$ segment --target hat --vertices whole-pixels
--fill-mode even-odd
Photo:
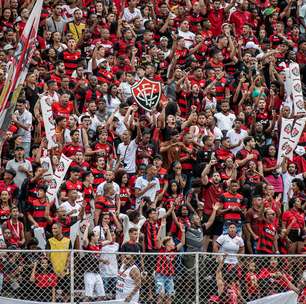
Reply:
[[[297,146],[295,150],[295,153],[300,156],[303,156],[305,153],[305,148],[302,146]]]
[[[16,175],[16,174],[15,170],[11,169],[6,169],[5,172],[11,174],[14,178]]]
[[[263,11],[263,13],[265,16],[269,16],[273,14],[276,10],[275,8],[271,7],[267,8]]]
[[[6,44],[3,48],[4,51],[6,51],[14,49],[14,46],[10,44]]]
[[[250,42],[247,42],[244,48],[247,49],[259,49],[259,46],[254,43],[253,41],[248,41]]]
[[[15,151],[22,150],[24,150],[24,147],[20,146],[16,146],[18,147],[15,147]]]
[[[165,36],[162,36],[160,39],[160,41],[163,40],[168,40],[166,41],[170,40]]]
[[[160,154],[156,154],[153,158],[154,161],[156,159],[163,160],[163,158]]]

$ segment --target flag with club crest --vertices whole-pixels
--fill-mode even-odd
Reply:
[[[23,84],[26,78],[31,59],[35,49],[35,45],[42,7],[43,0],[37,0],[33,8],[22,33],[12,60],[9,66],[6,81],[0,97],[0,144],[4,137],[10,124],[13,111]]]

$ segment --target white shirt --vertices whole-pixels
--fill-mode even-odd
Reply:
[[[120,136],[124,133],[123,132],[127,130],[127,129],[124,123],[124,115],[123,117],[120,113],[116,113],[115,116],[119,120],[118,123],[118,127],[116,129],[117,134]]]
[[[216,127],[213,129],[213,133],[215,137],[215,139],[220,140],[222,139],[223,135],[222,130],[221,132],[220,128]]]
[[[238,253],[240,247],[244,247],[244,243],[243,239],[239,236],[237,235],[233,238],[228,235],[229,234],[224,234],[220,236],[219,236],[216,241],[220,246],[220,248],[219,252],[228,254],[229,255],[225,257],[224,262],[226,264],[237,264],[238,260],[236,256],[232,256]]]
[[[179,29],[178,30],[178,36],[183,37],[184,39],[186,48],[188,48],[188,49],[192,46],[194,45],[195,35],[195,34],[189,31],[188,32],[184,32]]]
[[[125,82],[121,82],[118,88],[118,90],[120,90],[122,94],[123,100],[124,101],[125,101],[130,97],[132,97],[132,93],[131,86],[129,83]]]
[[[119,156],[121,161],[124,163],[124,167],[127,173],[135,173],[136,171],[136,153],[138,146],[138,145],[135,140],[132,140],[129,145],[125,145],[124,143],[120,143],[118,146],[117,151],[118,156]]]
[[[241,128],[240,133],[238,133],[233,129],[232,129],[227,132],[226,137],[228,137],[231,145],[235,145],[238,144],[241,139],[241,142],[239,146],[231,149],[231,151],[234,155],[243,148],[243,139],[248,136],[248,132],[242,129]]]
[[[225,130],[228,131],[231,129],[236,118],[235,114],[231,113],[230,113],[227,115],[225,115],[221,112],[217,113],[213,116],[217,119],[217,128],[218,126],[221,130],[221,131]]]
[[[93,231],[95,235],[99,236],[99,240],[103,241],[105,240],[105,236],[104,231],[102,226],[98,225],[99,226],[95,226],[92,231]]]
[[[140,230],[146,220],[147,219],[143,216],[140,216],[139,222],[136,224],[130,221],[128,215],[120,213],[119,218],[121,221],[123,226],[123,230],[124,238],[123,243],[127,242],[130,240],[129,235],[129,229],[134,228],[136,228],[138,231],[138,238],[137,240],[138,242]]]
[[[102,277],[116,277],[118,272],[118,268],[117,255],[114,253],[118,252],[119,248],[119,244],[118,243],[114,243],[112,244],[104,245],[101,250],[101,257],[103,260],[107,260],[110,264],[101,263],[100,266],[100,273]]]
[[[74,211],[74,213],[72,213],[72,216],[78,216],[79,212],[81,208],[81,205],[77,203],[73,206],[67,201],[63,203],[59,206],[63,207],[66,213],[67,214],[71,212],[73,209]]]
[[[136,204],[139,204],[142,198],[145,197],[149,197],[152,202],[154,202],[156,195],[160,189],[160,185],[159,180],[158,178],[154,177],[151,182],[148,181],[146,177],[147,176],[141,176],[137,178],[135,184],[135,189],[143,190],[149,183],[155,183],[155,185],[151,188],[148,190],[142,195],[136,199]]]
[[[137,268],[138,269],[136,265],[132,265],[132,266],[126,269],[126,265],[122,264],[117,276],[116,293],[116,300],[125,300],[127,296],[131,294],[131,293],[134,289],[136,285],[134,280],[131,276],[130,273],[133,268]],[[128,303],[138,303],[139,297],[139,289],[133,296],[130,302]]]
[[[31,133],[32,119],[32,115],[28,110],[24,110],[24,111],[21,115],[17,110],[15,113],[17,117],[18,122],[19,122],[29,128],[26,130],[20,127],[18,129],[17,135],[22,137],[22,141],[25,142],[30,143],[31,141]]]
[[[102,183],[98,185],[97,190],[98,191],[96,191],[98,195],[102,195],[103,197],[104,193],[104,185],[108,182],[106,181],[102,182]],[[115,182],[112,182],[115,194],[116,195],[120,195],[120,189],[119,185]]]
[[[110,116],[116,109],[117,108],[118,108],[121,103],[120,99],[117,97],[111,97],[109,102],[107,99],[107,97],[103,99],[107,100],[106,101],[106,104],[107,112]]]
[[[304,19],[304,24],[306,24],[306,4],[304,0],[304,4],[300,7],[299,13],[299,17],[303,19]],[[300,31],[301,33],[305,33],[306,32],[303,26],[301,24],[300,27]]]
[[[125,7],[123,11],[123,15],[122,19],[128,21],[126,22],[131,22],[133,19],[138,18],[141,20],[142,20],[142,18],[141,11],[139,9],[135,8],[133,13],[130,11],[128,7]]]

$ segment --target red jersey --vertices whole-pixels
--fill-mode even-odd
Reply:
[[[78,144],[67,143],[63,148],[62,153],[68,157],[75,156],[77,152],[81,152],[84,153],[84,147],[82,145]]]
[[[205,186],[203,187],[202,194],[202,201],[206,202],[205,203],[203,212],[207,215],[211,215],[211,214],[213,210],[213,205],[220,200],[220,197],[223,191],[222,188],[221,184],[214,184],[210,182]]]
[[[213,9],[210,10],[208,16],[208,20],[210,21],[211,25],[211,29],[210,29],[214,37],[215,37],[221,34],[221,27],[224,21],[224,17],[225,13],[223,8],[217,10]]]
[[[69,116],[73,113],[74,107],[72,101],[68,101],[68,102],[66,106],[62,106],[59,102],[54,102],[52,105],[52,109],[54,116],[64,116],[67,120],[68,122]]]
[[[175,274],[175,270],[174,261],[176,256],[172,254],[167,254],[166,248],[163,245],[159,250],[159,254],[157,258],[156,267],[156,273],[158,273],[165,276],[172,276]],[[174,252],[177,250],[174,250],[170,252]]]
[[[102,213],[109,212],[116,212],[116,205],[114,201],[109,199],[104,196],[98,196],[96,199],[95,204],[95,208],[101,210]]]
[[[259,237],[256,250],[259,252],[263,253],[270,254],[274,253],[274,242],[276,235],[277,231],[274,225],[272,224],[267,223],[264,221],[262,221],[258,223]]]
[[[291,229],[298,230],[296,229],[301,229],[301,231],[304,227],[304,222],[305,224],[304,218],[304,214],[295,210],[291,209],[284,212],[282,217],[282,221],[285,225],[286,228],[291,224],[294,219],[297,221],[291,225]]]

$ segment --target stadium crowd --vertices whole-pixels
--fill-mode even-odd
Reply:
[[[306,78],[306,0],[300,0],[198,0],[122,0],[44,0],[35,50],[24,86],[18,99],[12,121],[1,146],[0,221],[2,232],[1,249],[38,249],[38,240],[34,236],[35,229],[42,228],[46,239],[46,249],[81,249],[105,253],[128,252],[119,262],[113,256],[109,262],[87,252],[79,262],[86,260],[88,269],[84,269],[85,295],[87,299],[116,298],[137,302],[145,284],[147,293],[142,303],[171,303],[175,297],[176,274],[181,272],[181,266],[175,267],[177,257],[166,252],[221,252],[227,255],[215,270],[216,290],[207,291],[205,303],[242,303],[271,293],[292,290],[300,293],[305,260],[277,268],[277,258],[268,259],[264,267],[256,268],[255,263],[243,264],[232,254],[243,253],[261,255],[306,254],[305,227],[306,127],[302,133],[293,158],[277,162],[278,147],[282,118],[298,118],[286,103],[285,70],[292,61],[299,64],[303,91]],[[65,297],[69,292],[68,254],[52,253],[42,258],[18,258],[20,253],[1,254],[0,266],[2,294],[19,293],[21,298],[30,297],[24,286],[48,289],[45,301],[56,298],[55,289],[60,285]],[[9,64],[32,8],[32,1],[2,0],[0,26],[0,90],[4,87]],[[159,104],[146,112],[132,95],[132,86],[143,78],[162,84]],[[72,160],[55,200],[49,201],[47,195],[50,179],[44,159],[49,158],[54,172],[63,154]],[[49,96],[55,127],[55,147],[49,150],[40,100],[45,96]],[[135,257],[132,252],[161,253],[154,261]],[[73,242],[69,239],[72,226],[82,220],[79,235]],[[180,262],[187,268],[193,268],[194,260],[186,258]],[[238,282],[243,281],[247,291],[242,296]],[[29,280],[21,275],[27,267]],[[274,283],[280,288],[270,288]]]

